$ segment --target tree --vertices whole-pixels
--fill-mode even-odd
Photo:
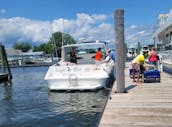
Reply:
[[[60,32],[56,32],[54,33],[53,33],[50,39],[47,43],[42,44],[38,46],[34,46],[33,51],[43,51],[48,54],[53,54],[55,56],[61,57],[61,53],[62,39],[62,33]],[[71,35],[63,33],[63,45],[72,44],[76,43],[76,42]]]
[[[125,53],[123,54],[127,55],[128,50],[127,43],[124,43],[124,51]]]
[[[49,42],[48,43],[53,46],[53,51],[54,49],[53,53],[59,56],[60,58],[61,56],[61,50],[62,42],[64,46],[65,45],[70,44],[75,44],[76,42],[71,35],[63,33],[63,36],[62,33],[60,32],[56,32],[52,34],[52,37],[51,37]],[[63,42],[62,41],[62,35],[63,37]]]
[[[49,43],[44,43],[39,46],[34,46],[33,48],[33,52],[42,51],[47,54],[52,54],[53,53],[53,49],[51,44]]]
[[[138,41],[137,50],[137,54],[140,54],[141,47],[141,43],[139,42]]]
[[[15,49],[19,49],[23,52],[27,52],[28,51],[32,48],[31,44],[30,44],[27,42],[18,42],[14,44],[13,47]]]

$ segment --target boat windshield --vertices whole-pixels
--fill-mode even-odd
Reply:
[[[98,48],[102,48],[101,49],[102,54],[104,54],[105,54],[106,50],[105,45],[101,44],[96,44],[96,45],[91,44],[87,45],[86,44],[82,45],[79,45],[65,46],[63,50],[65,51],[64,60],[68,62],[69,60],[70,62],[70,54],[71,50],[74,50],[75,52],[76,57],[77,61],[77,64],[93,64],[95,63],[94,58],[95,54],[98,50]],[[104,57],[105,55],[103,55]]]

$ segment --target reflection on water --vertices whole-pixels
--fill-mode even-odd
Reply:
[[[52,91],[49,95],[49,101],[53,104],[52,111],[57,113],[59,114],[63,114],[65,117],[66,118],[62,120],[65,121],[73,125],[78,126],[95,126],[96,122],[100,116],[103,106],[105,102],[106,92],[102,90],[100,90],[96,92],[83,92],[65,93],[52,93]]]
[[[91,92],[85,93],[81,92],[71,93],[51,93],[49,94],[49,98],[50,102],[54,104],[54,105],[58,105],[54,108],[54,111],[58,111],[59,113],[59,109],[58,104],[63,105],[65,104],[66,106],[64,110],[65,111],[67,112],[73,110],[73,109],[77,109],[81,111],[81,112],[85,110],[85,109],[89,109],[89,111],[94,112],[95,108],[92,107],[100,107],[98,106],[102,104],[102,99],[104,99],[104,97],[102,91],[97,91],[99,92]]]
[[[0,83],[0,126],[9,127],[32,127],[30,126],[37,127],[95,127],[97,122],[100,117],[100,114],[105,103],[106,98],[109,91],[104,90],[100,90],[91,92],[50,92],[48,88],[48,84],[44,81],[44,77],[48,68],[48,67],[31,67],[27,68],[12,68],[13,77],[12,84],[13,85]]]
[[[3,89],[4,90],[0,91],[0,99],[9,100],[11,99],[12,95],[12,85],[11,87],[12,84],[8,82],[5,82],[0,84],[4,87],[2,87]]]
[[[12,89],[11,84],[5,83],[5,90],[3,91],[5,91],[4,95],[5,95],[4,99],[8,100],[11,99],[12,95]]]

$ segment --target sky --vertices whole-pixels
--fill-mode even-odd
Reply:
[[[0,43],[4,44],[7,47],[11,47],[14,43],[19,42],[29,42],[34,45],[38,45],[42,43],[46,43],[50,38],[52,33],[58,31],[70,34],[73,38],[77,41],[84,38],[84,39],[89,41],[94,40],[99,40],[106,41],[114,45],[115,36],[114,35],[114,21],[115,23],[114,15],[114,11],[118,9],[124,9],[124,19],[125,41],[129,47],[137,44],[139,41],[143,45],[154,43],[153,42],[152,36],[158,21],[158,15],[164,13],[169,13],[172,8],[172,0],[0,0]]]

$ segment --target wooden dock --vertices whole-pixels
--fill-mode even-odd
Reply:
[[[133,82],[132,81],[129,77],[129,65],[127,62],[125,70],[125,83],[126,89],[128,93],[116,93],[114,92],[116,87],[114,84],[112,91],[112,92],[108,100],[101,119],[99,125],[99,127],[172,127],[172,75],[168,75],[167,73],[161,72],[161,81],[159,84],[158,82],[154,83],[143,83],[137,84]]]

